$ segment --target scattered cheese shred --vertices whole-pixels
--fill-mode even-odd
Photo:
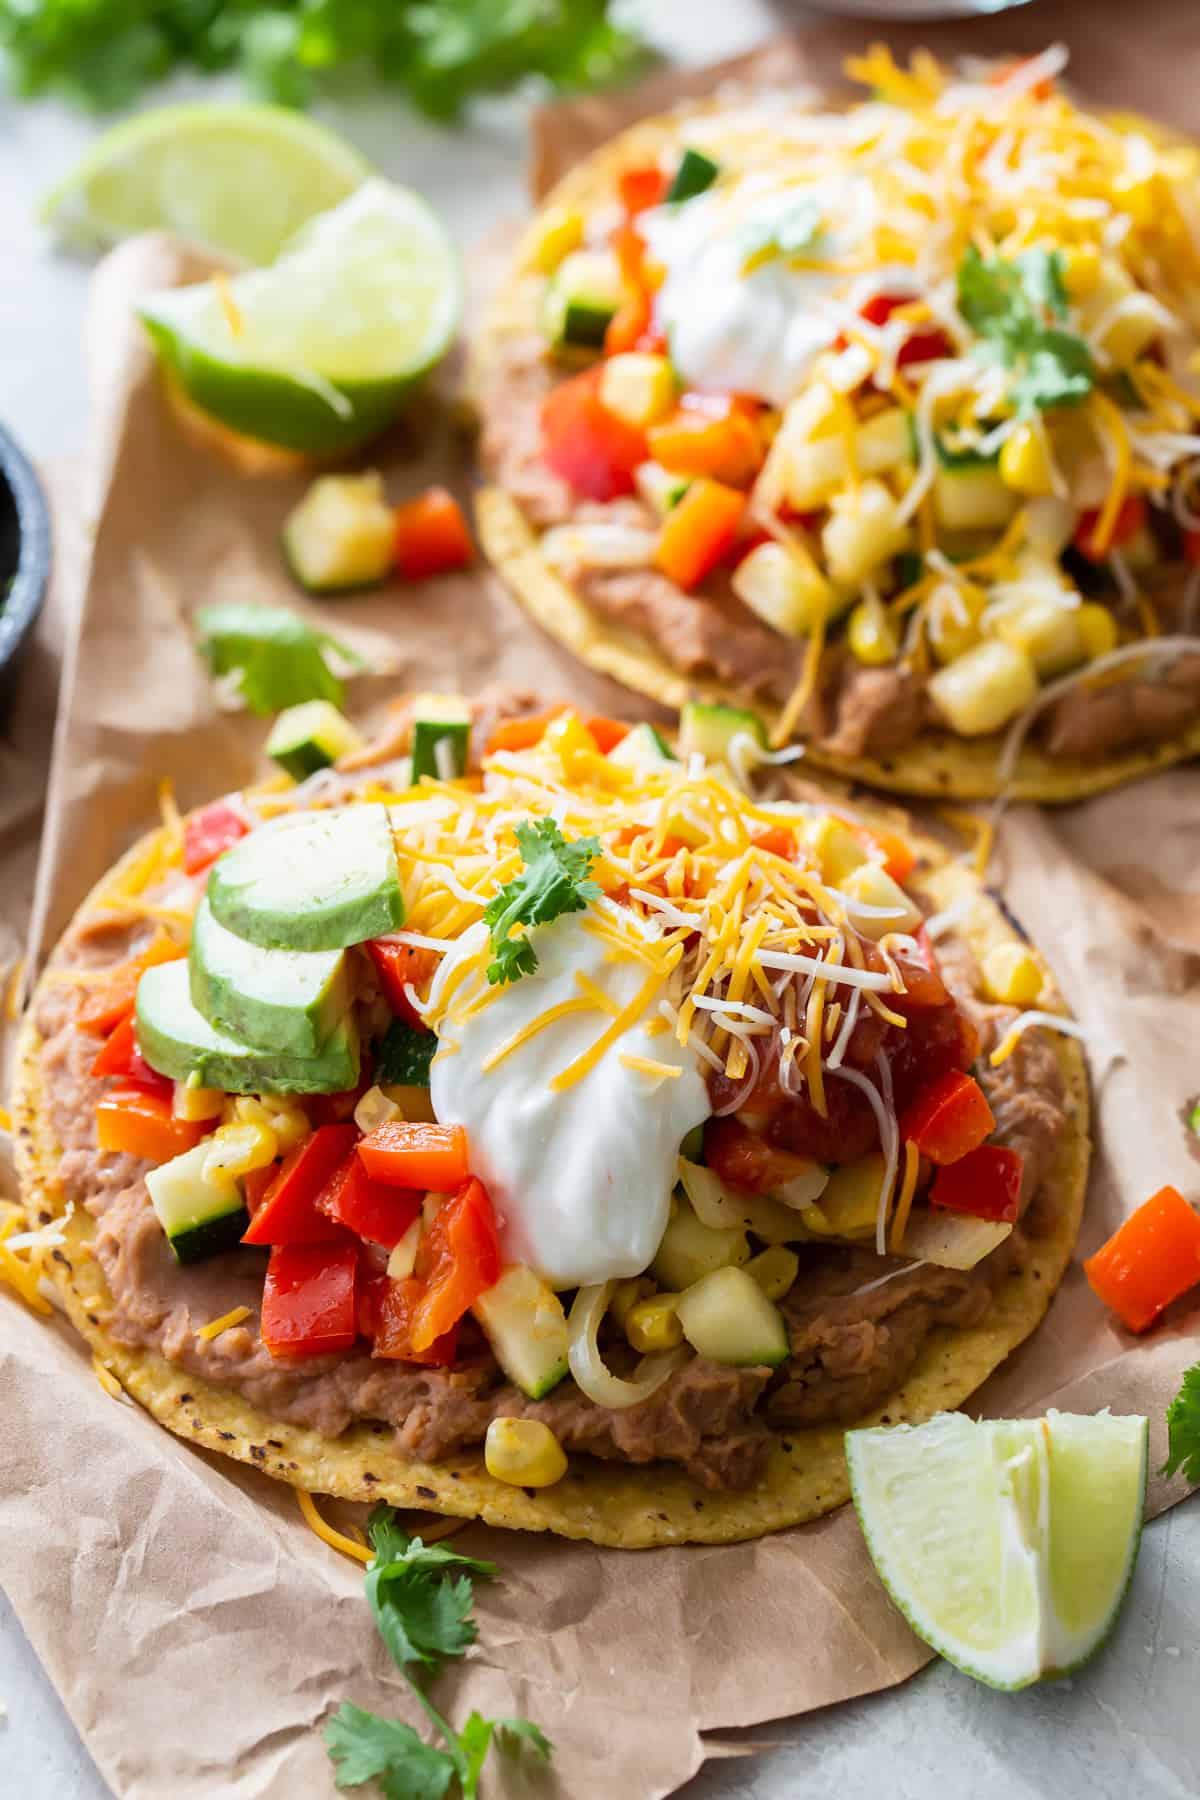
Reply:
[[[311,1493],[296,1487],[295,1491],[300,1510],[307,1524],[317,1537],[336,1550],[364,1564],[370,1564],[374,1558],[374,1551],[331,1526],[320,1516]]]
[[[92,1369],[98,1383],[109,1396],[117,1400],[125,1400],[125,1391],[120,1382],[113,1372],[102,1363],[98,1356],[92,1356]]]
[[[975,872],[982,880],[985,876],[994,850],[994,819],[989,815],[964,809],[942,806],[937,809],[939,817],[974,845],[971,859]]]
[[[657,1079],[677,1079],[682,1076],[683,1070],[681,1065],[666,1064],[657,1060],[633,1054],[622,1053],[619,1058],[620,1063],[627,1068]]]
[[[213,1341],[229,1329],[241,1323],[251,1315],[251,1309],[242,1304],[222,1316],[209,1322],[197,1330],[195,1336],[204,1341]]]
[[[39,1242],[39,1233],[31,1233],[20,1250],[10,1243],[19,1226],[27,1222],[24,1210],[17,1202],[0,1200],[4,1215],[0,1222],[0,1281],[9,1286],[29,1309],[41,1315],[49,1315],[54,1309],[39,1289],[43,1277],[42,1260],[46,1246],[45,1237]]]
[[[1024,1032],[1032,1027],[1043,1026],[1086,1042],[1087,1036],[1085,1029],[1075,1021],[1058,1014],[1035,1010],[1020,1013],[989,1057],[990,1066],[997,1067],[1011,1056]]]
[[[919,1152],[915,1143],[906,1139],[904,1147],[905,1164],[902,1182],[890,1231],[889,1246],[894,1255],[901,1252],[913,1201],[919,1167]]]
[[[26,963],[25,957],[21,957],[15,962],[7,984],[4,1002],[4,1015],[11,1022],[16,1020],[20,1013],[22,992]]]

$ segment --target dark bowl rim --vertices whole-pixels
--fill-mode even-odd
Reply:
[[[18,526],[18,557],[8,593],[0,607],[0,671],[12,662],[39,614],[48,584],[51,555],[51,536],[49,510],[43,488],[27,456],[5,428],[0,425],[0,476],[12,495]]]

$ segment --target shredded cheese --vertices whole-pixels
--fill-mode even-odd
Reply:
[[[963,809],[942,806],[937,809],[939,817],[975,845],[970,858],[975,872],[982,880],[985,876],[994,850],[994,821],[991,816]]]
[[[202,1341],[212,1341],[228,1330],[241,1323],[251,1315],[251,1309],[244,1305],[240,1305],[222,1316],[209,1322],[197,1330],[195,1335]]]
[[[120,1382],[113,1372],[94,1355],[92,1359],[92,1367],[96,1380],[104,1391],[114,1399],[123,1401],[126,1397],[125,1392]]]
[[[626,1053],[622,1053],[619,1058],[620,1063],[627,1068],[644,1074],[655,1079],[679,1079],[683,1073],[682,1065],[663,1063],[654,1059]]]
[[[1042,1026],[1086,1042],[1087,1036],[1085,1029],[1075,1021],[1058,1014],[1035,1010],[1020,1013],[989,1057],[990,1066],[997,1067],[1011,1056],[1024,1032],[1033,1027]]]
[[[902,1182],[890,1231],[889,1246],[893,1254],[901,1253],[913,1201],[919,1167],[919,1152],[913,1140],[906,1140],[904,1147],[905,1164]]]
[[[364,1564],[370,1564],[374,1559],[374,1553],[371,1549],[336,1529],[323,1519],[317,1509],[312,1495],[301,1487],[295,1490],[300,1510],[306,1523],[317,1537],[334,1549]]]

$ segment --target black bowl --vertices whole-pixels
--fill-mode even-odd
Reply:
[[[45,495],[32,466],[10,435],[0,426],[0,713],[12,695],[20,651],[41,610],[48,583],[51,563],[50,519]]]

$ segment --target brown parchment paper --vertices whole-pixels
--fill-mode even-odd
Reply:
[[[0,1289],[0,1578],[118,1800],[195,1800],[333,1794],[318,1724],[342,1698],[419,1722],[368,1621],[359,1573],[307,1532],[288,1490],[174,1440],[134,1407],[105,1396],[69,1333],[32,1317]],[[199,270],[180,249],[154,238],[125,247],[100,270],[91,314],[92,436],[79,514],[91,552],[72,581],[69,555],[45,635],[44,696],[60,642],[67,652],[36,908],[48,942],[91,882],[154,815],[156,781],[169,776],[186,806],[251,774],[264,725],[217,711],[185,626],[189,612],[214,599],[263,598],[305,609],[393,674],[352,683],[350,710],[369,713],[398,685],[505,681],[576,693],[590,706],[628,709],[628,700],[571,665],[532,629],[492,579],[478,575],[316,607],[284,575],[274,539],[300,484],[289,480],[245,481],[182,442],[130,309],[139,292]],[[448,1714],[526,1712],[559,1746],[551,1774],[493,1765],[484,1783],[490,1794],[664,1797],[722,1745],[708,1734],[820,1706],[902,1681],[927,1659],[875,1580],[852,1514],[847,1512],[749,1546],[622,1553],[471,1528],[459,1541],[499,1560],[504,1579],[479,1591],[480,1645],[436,1690]],[[1200,962],[1200,775],[1191,767],[1065,812],[1009,816],[997,864],[1010,905],[1045,951],[1089,1038],[1099,1137],[1081,1255],[1165,1180],[1200,1198],[1200,1165],[1182,1120],[1195,1091]],[[1200,1310],[1184,1301],[1142,1342],[1124,1335],[1096,1304],[1075,1264],[1039,1333],[980,1392],[978,1410],[1003,1414],[1061,1407],[1147,1412],[1155,1467],[1165,1452],[1164,1408],[1200,1349]],[[1148,107],[1186,84],[1172,69],[1184,46],[1167,8],[1157,9],[1154,59],[1132,24],[1090,62],[1115,7],[1087,8],[1084,84]],[[432,403],[382,456],[396,498],[437,474],[464,491],[470,464]],[[557,113],[541,140],[545,170],[624,119],[621,105]],[[981,48],[1039,43],[1068,26],[1068,8],[1048,5],[955,41]],[[0,917],[16,930],[28,896],[28,847],[12,860],[1,836]],[[864,30],[814,26],[818,75]],[[1154,1477],[1149,1510],[1159,1512],[1187,1490]],[[26,729],[26,767],[41,766]]]

